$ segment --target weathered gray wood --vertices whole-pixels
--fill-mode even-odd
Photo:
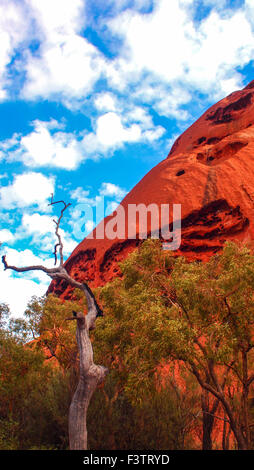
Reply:
[[[98,384],[102,383],[108,371],[102,366],[95,365],[93,361],[93,351],[91,342],[89,336],[89,331],[88,326],[90,318],[89,319],[89,311],[87,316],[85,316],[81,313],[77,313],[77,326],[76,335],[79,353],[80,363],[80,373],[79,382],[71,403],[69,411],[69,444],[71,450],[82,450],[87,449],[87,411],[90,400]]]
[[[55,233],[58,240],[54,250],[55,265],[57,261],[57,248],[59,247],[60,260],[58,267],[51,268],[47,268],[41,265],[37,265],[24,267],[18,267],[8,264],[5,256],[1,256],[5,271],[9,269],[21,273],[31,271],[43,271],[52,279],[64,280],[74,287],[82,290],[85,294],[87,301],[88,311],[87,315],[74,312],[75,316],[70,320],[77,320],[77,325],[76,335],[79,353],[80,363],[80,373],[79,382],[71,403],[69,411],[69,441],[70,449],[75,450],[83,450],[87,449],[87,411],[90,400],[96,388],[105,378],[108,372],[106,368],[102,366],[95,365],[93,361],[93,351],[91,341],[89,335],[89,331],[95,328],[95,321],[98,316],[102,316],[102,312],[97,303],[92,291],[86,283],[81,283],[72,278],[63,266],[63,246],[59,230],[59,226],[64,212],[70,204],[66,204],[62,201],[53,202],[53,194],[50,205],[61,203],[65,204],[57,221],[54,221],[56,225],[56,229]]]

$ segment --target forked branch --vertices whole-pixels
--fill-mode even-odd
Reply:
[[[58,240],[58,243],[56,243],[54,248],[55,266],[57,263],[57,248],[59,247],[60,262],[60,266],[63,266],[63,261],[64,263],[63,256],[63,245],[60,233],[59,234],[59,229],[60,223],[63,217],[64,211],[72,204],[70,203],[66,204],[63,200],[58,201],[54,201],[53,198],[53,194],[51,194],[51,201],[49,205],[48,203],[49,206],[62,203],[64,206],[61,211],[61,213],[58,219],[58,220],[53,219],[53,221],[56,225],[55,234]]]
[[[80,376],[78,385],[75,393],[73,397],[69,412],[69,437],[71,449],[80,450],[87,448],[87,438],[86,415],[88,406],[92,395],[95,389],[105,378],[108,372],[106,368],[94,364],[92,344],[89,335],[89,330],[94,329],[96,318],[103,315],[102,311],[97,303],[94,295],[88,285],[77,281],[70,276],[64,266],[63,255],[63,245],[59,229],[65,210],[71,205],[62,201],[54,201],[52,196],[50,205],[54,205],[60,203],[64,204],[58,220],[54,220],[56,227],[55,234],[58,241],[55,245],[54,253],[56,266],[57,260],[57,250],[58,246],[60,258],[59,266],[52,268],[48,268],[41,265],[36,265],[24,267],[18,267],[13,265],[9,265],[6,259],[6,255],[2,256],[2,261],[5,271],[9,269],[21,273],[32,271],[41,271],[45,273],[52,279],[64,280],[74,287],[83,291],[86,297],[88,309],[87,316],[81,312],[74,312],[73,319],[77,320],[77,327],[76,334],[79,351],[80,365]]]

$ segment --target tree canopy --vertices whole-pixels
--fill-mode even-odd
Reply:
[[[251,438],[249,416],[249,393],[254,379],[253,366],[254,278],[254,256],[248,248],[227,242],[222,253],[214,256],[207,263],[189,262],[183,257],[176,258],[170,253],[163,251],[159,241],[148,240],[121,265],[123,275],[123,279],[116,279],[101,290],[106,316],[97,331],[95,345],[104,344],[103,354],[117,369],[119,376],[125,375],[124,388],[133,401],[142,400],[142,392],[149,393],[149,379],[164,362],[172,365],[172,361],[180,361],[182,373],[187,370],[195,379],[201,391],[206,393],[220,404],[226,417],[225,421],[233,433],[239,448],[249,448]]]
[[[95,393],[88,411],[89,447],[93,449],[166,449],[213,448],[253,449],[253,398],[254,366],[253,362],[254,282],[254,254],[247,247],[228,242],[221,253],[215,255],[206,263],[188,261],[162,249],[159,241],[147,240],[121,264],[122,275],[94,292],[103,309],[104,317],[97,319],[97,328],[91,334],[95,360],[104,364],[111,371],[106,380]],[[23,319],[11,320],[7,305],[0,305],[0,350],[1,358],[0,399],[1,418],[0,429],[0,448],[68,448],[67,415],[70,402],[78,380],[78,352],[74,337],[74,322],[67,321],[73,310],[86,309],[85,295],[80,291],[75,291],[73,301],[64,301],[51,295],[42,299],[31,299]]]

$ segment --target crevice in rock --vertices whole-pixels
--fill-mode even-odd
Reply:
[[[113,278],[116,272],[120,273],[120,270],[118,264],[120,262],[126,257],[127,253],[131,251],[137,247],[143,242],[139,239],[128,239],[121,242],[117,242],[109,249],[105,253],[103,259],[99,267],[100,274],[102,279],[104,279],[104,273],[107,272],[107,278],[109,273],[112,273]]]
[[[199,152],[197,155],[197,160],[201,163],[209,166],[213,166],[219,164],[222,160],[224,161],[230,158],[236,154],[243,148],[248,145],[248,142],[234,141],[236,142],[231,142],[227,144],[222,148],[217,150],[208,149],[207,152],[202,152],[204,153]]]
[[[239,111],[246,108],[246,107],[251,106],[250,105],[252,101],[252,93],[248,93],[248,94],[240,98],[236,101],[230,104],[223,108],[222,107],[218,107],[215,112],[207,114],[206,120],[212,121],[215,125],[217,124],[228,123],[235,119],[232,115],[232,112]]]

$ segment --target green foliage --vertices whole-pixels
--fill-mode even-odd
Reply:
[[[88,412],[89,447],[93,449],[185,449],[197,446],[192,439],[201,429],[200,397],[203,384],[207,383],[215,392],[220,390],[232,413],[232,419],[246,438],[253,414],[248,399],[249,388],[253,382],[254,264],[254,256],[247,248],[231,243],[226,244],[221,254],[212,257],[208,263],[190,262],[181,257],[175,258],[172,253],[162,250],[159,240],[147,240],[121,264],[123,276],[96,290],[102,304],[105,316],[97,319],[95,331],[91,332],[95,362],[109,368],[110,373],[104,385],[99,388],[92,399]],[[73,301],[64,301],[51,295],[41,299],[33,298],[27,307],[25,319],[10,320],[8,306],[0,304],[0,449],[64,449],[68,447],[67,426],[68,409],[78,378],[78,355],[75,337],[76,322],[70,320],[73,310],[86,310],[86,302],[82,293],[76,290]]]
[[[74,327],[73,322],[66,322],[65,318],[70,314],[70,308],[81,306],[74,303],[68,304],[63,308],[62,319],[60,315],[62,302],[55,298],[43,299],[37,299],[33,298],[28,307],[27,314],[28,321],[22,320],[18,321],[7,318],[7,308],[2,309],[6,314],[6,320],[0,332],[0,352],[1,356],[0,373],[0,449],[68,449],[68,410],[77,378],[70,366],[66,351],[71,351],[74,343]],[[31,332],[41,332],[41,338],[24,344],[25,338],[30,337]],[[50,356],[55,357],[55,362],[51,363]],[[61,333],[61,326],[67,330]],[[60,329],[59,336],[55,333]]]
[[[105,358],[110,363],[112,355],[119,353],[125,364],[132,364],[136,380],[140,381],[140,372],[148,372],[161,360],[170,356],[185,361],[200,361],[202,369],[203,352],[197,349],[196,340],[201,338],[206,346],[207,355],[217,363],[225,363],[240,351],[240,344],[251,344],[252,328],[254,320],[254,299],[253,295],[254,281],[254,258],[246,248],[239,248],[231,243],[226,245],[222,255],[213,257],[209,263],[189,263],[183,258],[174,259],[171,254],[163,253],[158,242],[149,241],[143,244],[141,249],[133,253],[122,265],[124,280],[117,279],[101,289],[101,297],[105,305],[106,318],[101,321],[95,333],[95,349],[99,358]],[[96,345],[102,343],[106,344],[101,355]]]
[[[26,310],[25,315],[27,322],[27,326],[30,330],[34,338],[39,338],[36,342],[38,350],[43,348],[50,357],[54,357],[62,369],[65,370],[76,365],[77,353],[77,349],[75,335],[76,325],[74,321],[69,321],[73,316],[73,311],[86,310],[86,301],[84,295],[78,291],[73,292],[77,300],[73,301],[64,301],[53,295],[40,299],[33,297]]]
[[[110,449],[117,449],[128,450],[132,449],[141,450],[149,449],[153,450],[166,449],[172,450],[193,448],[194,444],[190,434],[193,424],[193,417],[192,412],[195,407],[195,397],[191,402],[187,396],[179,397],[170,383],[158,390],[151,381],[149,396],[145,397],[138,406],[131,403],[126,393],[119,389],[119,383],[114,381],[110,375],[104,389],[97,390],[88,409],[88,426],[89,448],[97,450]]]
[[[124,279],[117,279],[101,289],[101,297],[106,315],[95,332],[95,349],[97,361],[106,360],[107,364],[121,379],[126,394],[132,405],[143,403],[150,393],[152,378],[160,362],[177,360],[192,373],[202,388],[208,380],[215,397],[218,392],[231,408],[233,419],[237,425],[243,414],[242,404],[244,399],[237,391],[245,383],[247,395],[252,379],[254,346],[253,339],[254,307],[254,256],[247,248],[231,243],[226,243],[222,253],[213,257],[207,263],[189,262],[183,257],[175,258],[172,253],[163,251],[159,241],[147,240],[140,248],[134,252],[121,265]],[[236,386],[235,396],[231,397],[230,386],[233,382]],[[242,429],[246,428],[246,423],[241,422]]]
[[[1,418],[0,421],[0,450],[15,450],[17,449],[19,444],[18,439],[18,433],[19,423],[15,421],[10,417],[6,418]]]

